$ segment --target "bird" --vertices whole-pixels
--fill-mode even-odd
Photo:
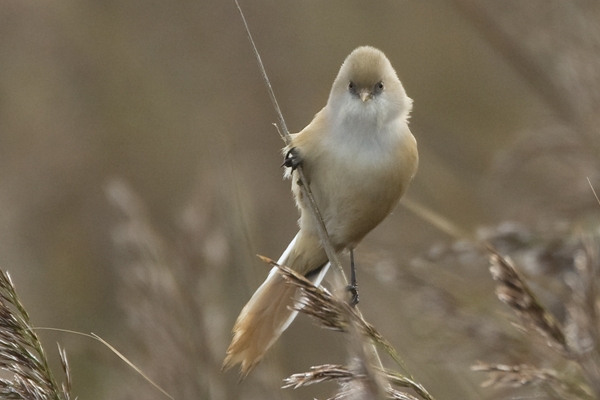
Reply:
[[[412,103],[389,60],[382,51],[370,46],[361,46],[352,51],[343,62],[331,88],[326,105],[302,131],[291,135],[291,143],[284,148],[286,174],[292,181],[292,191],[300,213],[299,230],[278,261],[278,265],[284,265],[312,280],[315,285],[319,285],[329,266],[328,259],[319,238],[316,221],[310,212],[299,186],[297,166],[301,165],[336,252],[349,250],[353,260],[353,251],[363,238],[389,215],[402,197],[416,173],[418,165],[417,143],[408,126]],[[287,284],[275,266],[262,284],[243,308],[234,325],[232,341],[226,352],[223,368],[227,369],[240,363],[241,380],[246,377],[295,318],[298,312],[291,309],[295,302],[297,288]]]

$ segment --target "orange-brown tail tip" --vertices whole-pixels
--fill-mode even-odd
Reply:
[[[225,359],[221,370],[224,372],[230,369],[235,365],[239,363],[240,365],[240,375],[238,381],[238,383],[242,382],[249,374],[254,368],[258,364],[259,360],[252,364],[245,362],[245,360],[236,359],[232,354],[227,354]]]
[[[241,312],[233,329],[233,339],[227,351],[222,370],[226,370],[240,363],[241,376],[239,380],[243,380],[262,359],[267,351],[287,327],[297,312],[288,309],[293,305],[293,299],[296,289],[285,284],[284,280],[278,273],[274,273],[261,285]]]

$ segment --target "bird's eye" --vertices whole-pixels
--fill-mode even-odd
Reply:
[[[351,80],[348,85],[348,89],[351,91],[353,91],[355,89],[355,85]]]
[[[378,82],[375,86],[375,89],[378,91],[382,91],[384,89],[384,85],[382,81]]]

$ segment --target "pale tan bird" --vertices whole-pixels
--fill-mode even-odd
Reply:
[[[417,144],[408,127],[407,120],[412,107],[412,100],[408,97],[390,62],[380,50],[367,46],[356,49],[345,59],[333,84],[327,104],[302,131],[294,135],[290,146],[284,150],[289,154],[285,164],[291,166],[301,162],[306,176],[336,251],[351,250],[392,211],[407,188],[417,170],[418,160]],[[233,339],[228,349],[224,365],[226,369],[240,362],[242,378],[246,376],[298,314],[290,310],[297,290],[286,284],[275,267],[240,313],[233,330]],[[327,257],[320,243],[314,218],[306,207],[297,182],[297,172],[290,167],[286,174],[292,177],[292,189],[300,212],[299,231],[278,261],[279,265],[285,265],[312,279],[316,285],[320,283],[329,265]]]

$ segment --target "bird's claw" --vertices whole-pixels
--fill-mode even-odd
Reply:
[[[346,290],[350,293],[350,297],[349,304],[353,309],[359,302],[359,299],[358,288],[356,285],[349,284],[346,288]]]
[[[292,147],[286,154],[282,166],[290,168],[294,170],[300,165],[301,165],[303,161],[301,156],[300,155],[298,150],[294,147]]]

